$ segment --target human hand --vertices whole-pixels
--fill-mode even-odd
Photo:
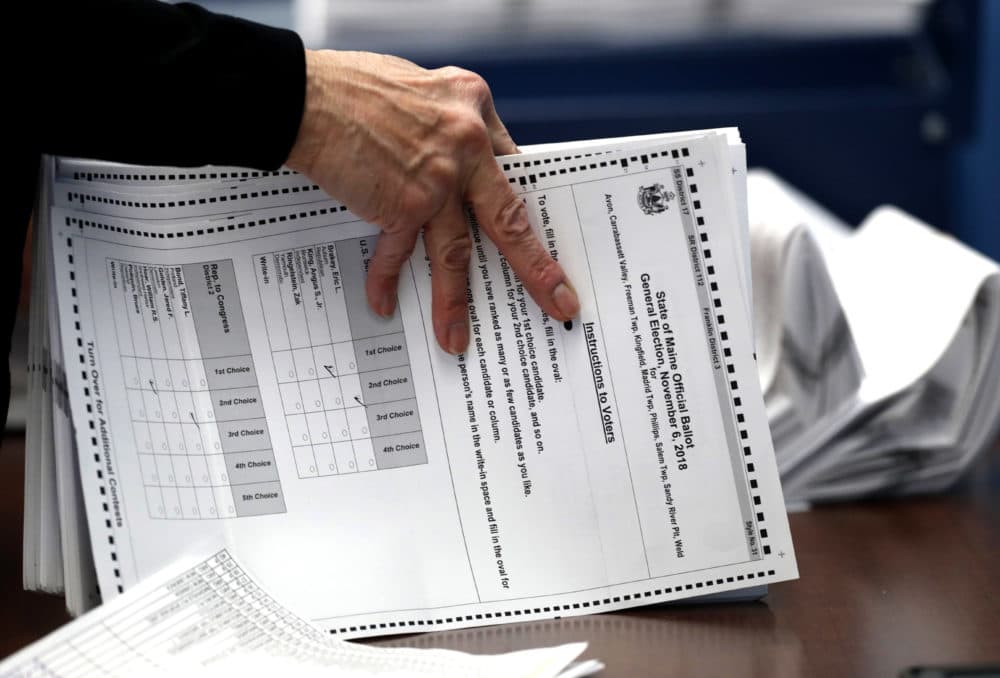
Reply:
[[[479,75],[455,67],[427,70],[401,58],[364,52],[308,51],[307,58],[307,90],[303,120],[287,166],[305,174],[363,219],[382,228],[375,253],[369,265],[366,292],[371,309],[384,317],[394,313],[400,270],[412,253],[421,228],[431,265],[433,327],[438,342],[448,353],[462,353],[469,343],[469,323],[466,293],[472,242],[463,207],[470,204],[483,231],[495,242],[540,308],[559,321],[569,320],[580,311],[577,295],[559,264],[550,256],[531,228],[524,203],[514,194],[493,155],[516,153],[517,148],[495,111],[489,87]]]

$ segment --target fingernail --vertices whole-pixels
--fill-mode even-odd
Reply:
[[[468,345],[469,337],[468,325],[465,321],[453,323],[447,328],[447,340],[446,350],[453,355],[457,355],[465,351]]]
[[[382,296],[379,307],[379,314],[383,317],[389,318],[394,313],[396,302],[396,294],[392,292],[387,292]]]
[[[553,291],[552,296],[552,300],[557,308],[567,319],[576,317],[579,314],[580,306],[578,298],[575,292],[569,285],[564,282],[560,282]]]

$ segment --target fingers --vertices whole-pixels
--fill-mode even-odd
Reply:
[[[373,311],[384,317],[390,316],[395,311],[399,277],[401,269],[412,253],[415,245],[419,229],[414,228],[398,232],[382,232],[377,241],[375,253],[369,264],[366,286],[368,302]]]
[[[472,243],[469,228],[460,202],[456,199],[449,202],[425,227],[424,238],[426,249],[431,262],[432,304],[433,327],[438,342],[445,351],[456,355],[466,350],[469,340],[469,323],[467,293],[468,279]]]
[[[531,227],[523,201],[511,190],[505,177],[492,159],[484,159],[471,177],[466,196],[471,203],[481,226],[505,256],[531,296],[547,314],[562,322],[578,315],[580,307],[578,297],[560,265],[549,255]]]

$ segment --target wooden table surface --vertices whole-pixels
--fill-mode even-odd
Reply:
[[[1000,662],[1000,444],[980,460],[966,479],[947,495],[824,507],[790,517],[802,579],[772,586],[764,602],[704,605],[654,606],[618,613],[427,634],[376,641],[381,644],[448,648],[474,652],[497,652],[576,641],[590,642],[586,656],[600,658],[607,666],[602,678],[630,676],[894,676],[907,667],[924,664]],[[21,544],[23,488],[23,438],[5,441],[0,451],[0,655],[2,658],[67,621],[60,598],[21,591]]]

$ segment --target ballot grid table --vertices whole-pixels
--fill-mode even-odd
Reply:
[[[299,477],[305,479],[426,464],[427,459],[405,335],[398,312],[388,319],[375,315],[367,305],[364,287],[365,273],[377,239],[371,236],[255,255],[254,264],[280,398]]]
[[[107,259],[107,265],[120,359],[149,515],[158,519],[203,519],[230,518],[284,512],[285,505],[250,348],[232,262],[228,260],[171,266]]]

